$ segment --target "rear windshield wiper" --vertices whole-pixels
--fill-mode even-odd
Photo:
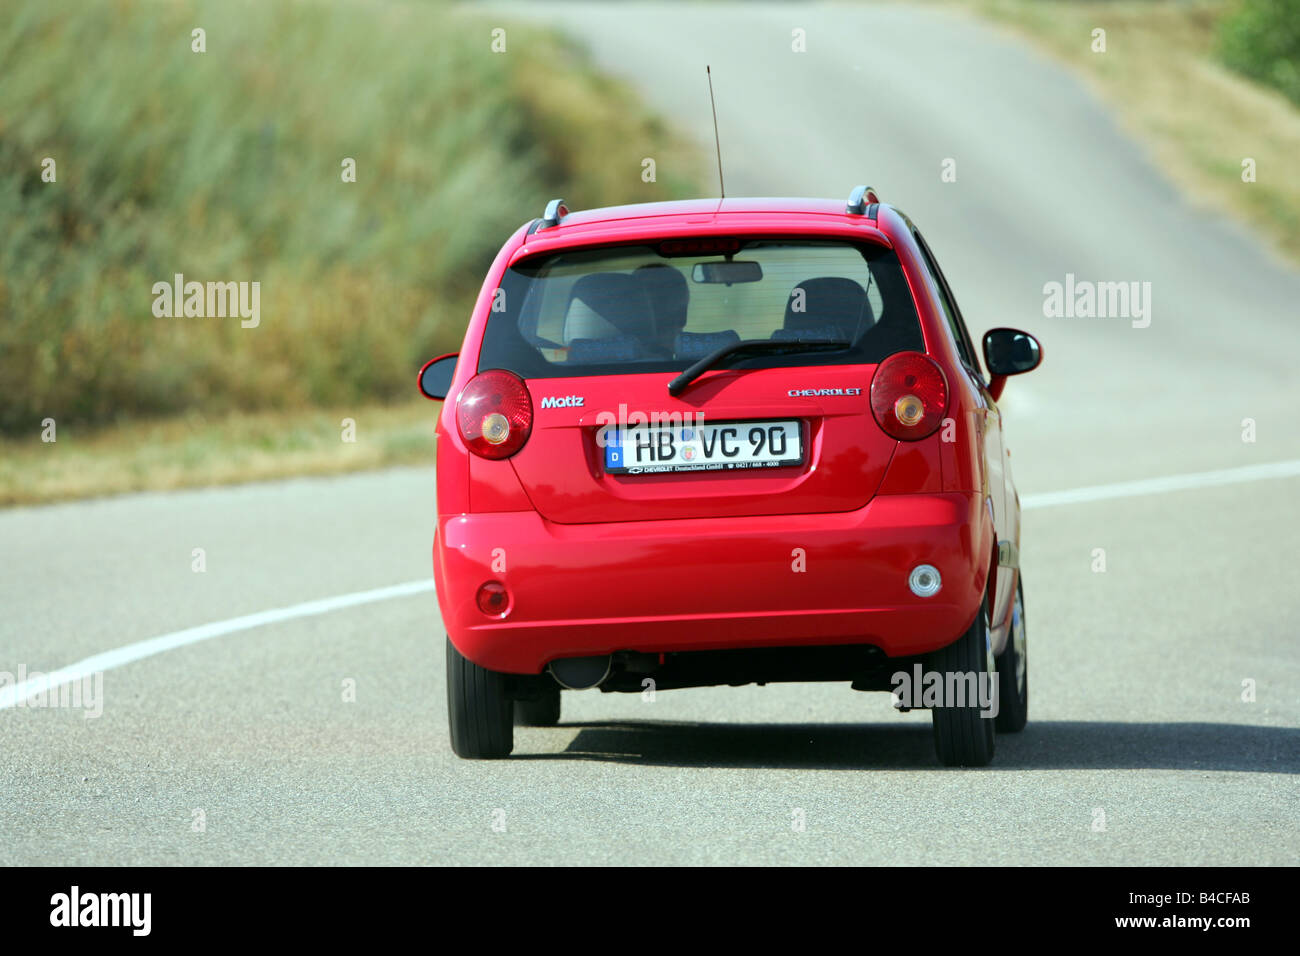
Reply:
[[[735,342],[719,348],[697,361],[668,384],[668,392],[673,396],[677,396],[694,380],[729,356],[744,352],[771,353],[818,351],[835,351],[849,348],[852,343],[846,340],[802,339],[774,341],[767,338]]]

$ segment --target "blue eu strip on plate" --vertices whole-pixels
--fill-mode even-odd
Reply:
[[[610,469],[623,467],[624,461],[622,441],[623,441],[623,432],[613,429],[606,431],[605,458],[605,468]]]

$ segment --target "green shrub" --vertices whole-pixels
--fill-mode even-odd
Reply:
[[[1277,88],[1292,101],[1300,104],[1300,0],[1243,0],[1220,21],[1218,43],[1220,57],[1229,66],[1247,76]]]

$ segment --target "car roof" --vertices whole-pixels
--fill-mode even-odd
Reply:
[[[580,226],[617,221],[622,222],[668,216],[709,217],[726,219],[735,214],[776,213],[847,217],[845,200],[798,197],[738,197],[667,201],[602,207],[573,211],[563,216],[556,226],[569,230]]]
[[[817,231],[840,232],[847,230],[872,234],[877,239],[883,238],[877,222],[879,202],[873,190],[859,186],[849,200],[799,197],[751,197],[696,199],[633,204],[569,211],[562,200],[552,200],[543,216],[530,223],[523,245],[539,252],[538,247],[581,245],[601,238],[625,240],[642,235],[648,237],[676,232],[685,235],[727,231],[768,232],[782,228],[816,225]]]

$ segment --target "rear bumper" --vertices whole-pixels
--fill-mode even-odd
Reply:
[[[993,535],[985,507],[977,494],[879,495],[862,509],[844,513],[563,525],[549,522],[533,511],[440,516],[433,556],[439,601],[448,634],[461,653],[484,668],[515,673],[540,673],[552,659],[630,651],[651,653],[787,646],[872,644],[892,657],[925,653],[953,642],[970,623],[984,592]],[[504,582],[512,597],[505,617],[491,619],[476,606],[477,589],[488,580]],[[931,563],[942,573],[943,589],[929,600],[913,596],[906,583],[910,570],[919,563]]]

